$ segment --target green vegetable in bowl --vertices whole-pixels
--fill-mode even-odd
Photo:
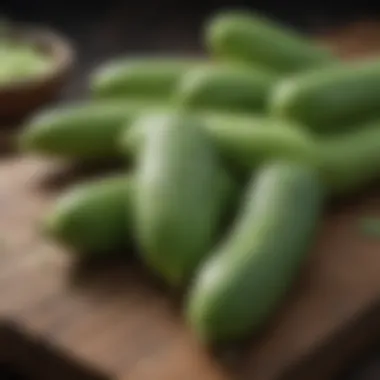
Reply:
[[[0,85],[12,83],[39,76],[49,68],[50,62],[49,57],[38,51],[33,45],[11,40],[8,38],[0,36]]]

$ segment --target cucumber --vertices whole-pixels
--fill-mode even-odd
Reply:
[[[93,95],[99,98],[121,98],[130,96],[157,99],[161,100],[170,97],[178,81],[185,72],[200,63],[200,60],[195,58],[172,58],[168,57],[156,58],[123,58],[107,63],[94,72],[90,80],[90,84]]]
[[[174,93],[175,103],[188,109],[198,109],[248,112],[263,112],[267,107],[267,100],[269,95],[277,80],[277,76],[264,71],[238,67],[232,67],[221,65],[197,68],[186,73],[179,82],[177,89]]]
[[[117,155],[117,138],[122,128],[129,124],[140,113],[148,109],[154,110],[161,107],[160,104],[146,101],[124,100],[125,101],[80,102],[63,106],[53,109],[45,110],[36,114],[28,121],[20,135],[19,140],[20,150],[34,152],[39,154],[72,158],[95,158],[112,157]]]
[[[260,116],[248,116],[205,112],[198,115],[203,121],[202,125],[216,149],[225,162],[231,163],[235,167],[240,168],[244,171],[249,172],[269,159],[282,158],[303,162],[308,162],[312,165],[316,165],[319,161],[320,147],[311,135],[297,124]],[[134,158],[141,149],[149,132],[149,128],[155,128],[155,124],[147,122],[147,117],[137,118],[131,126],[121,133],[119,146],[124,155]],[[165,114],[165,111],[160,113]]]
[[[230,116],[225,116],[218,114],[208,114],[205,118],[205,125],[208,133],[216,148],[222,157],[236,166],[249,171],[258,167],[264,162],[273,159],[280,158],[302,162],[308,162],[311,166],[318,162],[319,153],[318,146],[313,137],[298,124],[281,120],[258,116],[254,117]]]
[[[197,119],[188,115],[174,114],[167,116],[151,116],[150,121],[153,125],[137,161],[136,172],[136,231],[137,241],[141,249],[140,254],[148,266],[168,283],[173,286],[182,286],[190,277],[196,267],[213,244],[233,194],[234,184],[222,167],[218,157]]]
[[[323,66],[336,61],[331,52],[321,47],[287,27],[276,23],[263,16],[246,11],[231,11],[221,13],[212,18],[206,26],[205,36],[206,44],[212,55],[220,59],[233,62],[242,62],[255,67],[260,67],[280,73],[286,74]]]
[[[130,248],[132,240],[132,203],[134,196],[134,181],[132,177],[124,174],[116,174],[96,180],[90,180],[76,185],[58,198],[44,221],[43,227],[45,234],[76,253],[83,256],[105,256],[113,252]]]
[[[364,123],[380,116],[380,59],[371,59],[364,61],[332,66],[291,77],[280,82],[275,88],[270,101],[270,113],[279,117],[295,120],[302,123],[313,131],[324,133],[333,133],[350,129],[359,124]]]
[[[336,194],[343,194],[353,192],[358,190],[369,184],[373,181],[380,178],[380,120],[378,120],[361,126],[360,130],[351,131],[338,136],[321,138],[320,143],[321,169],[324,179],[331,189]]]
[[[323,200],[323,191],[320,181],[314,171],[301,164],[282,162],[272,162],[263,166],[249,183],[240,212],[231,231],[203,264],[195,278],[187,299],[186,314],[191,326],[203,341],[210,343],[241,339],[261,328],[276,311],[293,282],[306,255],[313,238],[320,217]]]

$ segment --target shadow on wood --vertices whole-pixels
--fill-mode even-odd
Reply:
[[[109,380],[111,379],[91,370],[82,364],[80,365],[66,355],[49,345],[49,343],[30,336],[18,326],[9,321],[4,321],[0,323],[0,367],[6,368],[7,372],[12,375],[11,380],[16,379],[25,380],[29,379],[38,380]]]

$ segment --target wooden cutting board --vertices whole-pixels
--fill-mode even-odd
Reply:
[[[375,188],[327,210],[317,243],[287,301],[260,336],[256,336],[243,346],[228,348],[217,354],[212,354],[200,346],[186,326],[181,315],[178,299],[153,280],[133,259],[106,264],[100,263],[82,267],[59,247],[41,237],[39,223],[55,197],[76,178],[64,173],[62,165],[31,157],[8,156],[1,157],[0,171],[0,362],[10,362],[39,379],[192,380],[252,379],[259,380],[329,380],[356,354],[380,336],[380,241],[363,236],[357,223],[361,216],[380,215],[380,192]],[[363,23],[324,37],[331,44],[344,56],[354,56],[380,51],[380,26],[375,23]]]

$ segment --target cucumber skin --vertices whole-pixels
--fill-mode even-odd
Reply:
[[[264,17],[247,11],[231,11],[219,14],[212,18],[206,26],[205,35],[206,46],[213,56],[219,59],[234,63],[238,62],[284,74],[294,73],[331,64],[337,60],[330,51],[315,44],[311,41],[295,32]]]
[[[363,61],[336,65],[318,70],[308,72],[285,79],[278,84],[273,91],[269,104],[269,110],[270,114],[286,119],[291,119],[301,123],[316,133],[333,133],[345,131],[376,118],[380,118],[380,59],[371,59]]]
[[[133,96],[138,97],[161,100],[165,98],[169,99],[178,81],[186,71],[200,64],[201,60],[194,58],[184,58],[180,59],[176,58],[163,57],[164,58],[122,58],[107,63],[95,71],[92,75],[90,81],[93,96],[96,98],[110,98],[114,99]]]
[[[337,136],[321,138],[319,142],[321,162],[319,168],[322,174],[323,179],[330,188],[334,195],[338,195],[350,193],[357,191],[368,185],[373,181],[380,178],[380,120],[364,124],[358,130],[346,132]]]
[[[197,265],[213,244],[234,191],[233,182],[220,165],[219,160],[197,120],[191,117],[179,115],[157,117],[150,117],[149,122],[155,124],[137,161],[136,170],[136,234],[141,256],[148,266],[168,283],[174,286],[182,286],[189,278]]]
[[[267,107],[267,100],[272,89],[277,82],[278,76],[267,72],[263,70],[256,70],[234,66],[216,65],[218,66],[198,68],[191,70],[184,75],[180,81],[174,94],[174,102],[178,105],[187,109],[202,110],[202,109],[227,111],[228,112],[264,112]]]
[[[264,165],[250,183],[240,212],[231,231],[200,268],[189,294],[187,305],[187,317],[191,326],[204,342],[214,343],[240,339],[260,329],[275,312],[295,279],[316,231],[322,209],[324,191],[317,176],[313,170],[293,163],[277,162]]]
[[[239,167],[248,172],[259,167],[261,164],[274,159],[284,159],[306,163],[314,165],[319,162],[319,149],[313,136],[303,129],[301,125],[293,122],[289,122],[279,119],[273,119],[259,116],[255,117],[227,116],[219,114],[205,114],[204,118],[206,130],[220,155],[227,161],[232,163],[235,167]]]
[[[38,112],[26,123],[18,138],[19,150],[50,156],[56,156],[69,158],[92,159],[114,157],[118,154],[117,139],[120,131],[133,121],[137,115],[146,110],[156,110],[166,106],[154,102],[130,99],[121,101],[80,102]]]
[[[59,197],[53,205],[43,224],[43,229],[45,234],[76,253],[80,256],[90,257],[94,256],[103,257],[115,252],[131,248],[133,219],[132,202],[134,195],[134,180],[131,176],[123,174],[114,175],[79,183]]]

